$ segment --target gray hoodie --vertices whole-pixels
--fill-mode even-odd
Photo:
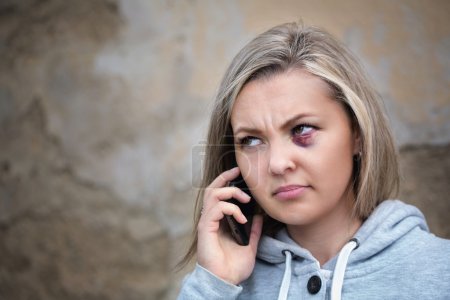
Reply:
[[[427,299],[450,299],[450,241],[439,238],[429,232],[423,214],[416,208],[397,200],[386,200],[379,205],[369,218],[365,221],[352,240],[344,246],[338,255],[322,266],[318,262],[309,251],[301,247],[290,238],[285,230],[281,230],[274,238],[263,236],[260,240],[255,267],[251,276],[238,286],[230,284],[218,278],[198,264],[194,271],[185,278],[178,299],[333,299]]]

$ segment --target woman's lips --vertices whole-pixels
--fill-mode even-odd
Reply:
[[[297,198],[300,196],[307,190],[308,186],[298,185],[286,185],[288,186],[283,186],[276,189],[274,193],[273,192],[274,197],[280,200],[289,200]]]

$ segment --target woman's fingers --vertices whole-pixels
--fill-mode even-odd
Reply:
[[[239,175],[240,171],[238,167],[236,167],[222,173],[217,177],[215,179],[208,187],[213,189],[223,187],[227,185],[229,181],[233,180],[234,179]]]
[[[216,231],[218,230],[220,221],[224,218],[225,215],[229,215],[235,217],[236,221],[244,225],[248,220],[237,205],[224,201],[220,201],[213,207],[209,209],[209,211],[202,215],[198,228],[199,232],[206,229],[207,230]]]
[[[240,189],[236,187],[225,187],[221,188],[217,188],[209,191],[208,195],[205,195],[203,206],[203,212],[206,212],[218,202],[234,198],[243,203],[246,203],[250,201],[251,197]]]

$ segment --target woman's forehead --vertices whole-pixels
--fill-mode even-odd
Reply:
[[[231,117],[232,124],[243,118],[256,118],[262,114],[283,117],[289,117],[295,114],[313,115],[318,114],[331,102],[337,102],[331,98],[330,87],[321,79],[304,71],[300,70],[278,74],[268,78],[264,78],[252,81],[246,84],[237,97],[232,110]]]

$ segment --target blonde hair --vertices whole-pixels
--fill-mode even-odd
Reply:
[[[215,99],[215,104],[210,121],[207,144],[214,146],[206,148],[204,169],[201,187],[196,200],[192,245],[180,264],[184,265],[196,254],[197,228],[205,188],[221,173],[235,165],[230,117],[234,101],[244,85],[250,81],[263,77],[269,77],[295,68],[304,70],[324,80],[330,87],[333,92],[333,97],[343,105],[349,115],[353,128],[359,135],[361,153],[355,162],[356,166],[352,185],[355,196],[353,215],[361,219],[366,219],[379,203],[398,193],[399,175],[396,151],[379,96],[372,87],[354,55],[332,36],[323,30],[313,27],[308,27],[295,23],[287,23],[275,27],[261,34],[247,44],[236,56],[224,75]],[[265,222],[272,222],[276,225],[277,221],[267,218]],[[266,232],[271,227],[265,224]]]

